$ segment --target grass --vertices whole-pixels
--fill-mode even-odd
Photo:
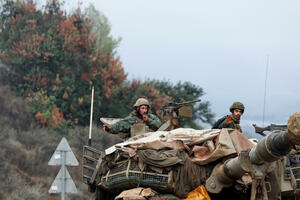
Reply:
[[[48,162],[63,136],[59,133],[52,130],[44,129],[37,129],[28,131],[21,131],[12,127],[1,127],[0,140],[0,144],[2,151],[0,151],[0,177],[2,181],[0,183],[0,199],[6,200],[23,199],[59,199],[61,195],[53,195],[47,193],[59,170],[59,166],[48,166]],[[87,144],[88,138],[88,127],[75,127],[74,129],[70,129],[67,135],[64,135],[68,141],[71,148],[80,164],[78,167],[68,167],[68,171],[76,184],[78,190],[78,194],[68,194],[69,199],[92,199],[93,195],[89,193],[86,185],[82,182],[81,159],[83,145]],[[93,128],[93,139],[92,143],[95,148],[102,150],[120,141],[117,137],[103,132],[102,129],[94,125]]]

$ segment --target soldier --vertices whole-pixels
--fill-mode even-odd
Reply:
[[[215,129],[230,128],[235,129],[241,132],[242,132],[242,130],[239,124],[241,115],[243,114],[245,109],[244,105],[240,102],[235,102],[231,105],[230,109],[231,115],[227,115],[223,117],[216,122],[215,123],[212,128]]]
[[[147,127],[141,132],[151,131],[155,131],[160,127],[161,123],[160,119],[155,115],[150,113],[149,114],[150,106],[150,105],[147,99],[143,98],[139,98],[134,105],[134,109],[130,114],[129,116],[122,120],[110,126],[108,125],[104,125],[103,128],[104,130],[114,134],[122,132],[123,133],[132,133],[134,128],[132,127],[135,126],[141,125],[145,127]]]

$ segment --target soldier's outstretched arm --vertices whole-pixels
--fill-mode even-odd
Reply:
[[[131,125],[137,122],[131,117],[126,117],[126,118],[118,122],[117,122],[111,126],[110,133],[116,134],[120,132],[129,133],[130,131]]]

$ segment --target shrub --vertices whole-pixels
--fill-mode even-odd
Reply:
[[[29,108],[28,106],[22,98],[15,95],[13,93],[8,86],[0,85],[0,130],[4,128],[5,127],[13,127],[18,130],[27,130],[29,124]]]

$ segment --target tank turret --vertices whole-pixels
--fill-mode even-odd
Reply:
[[[242,133],[232,129],[225,129],[199,130],[184,128],[167,131],[157,131],[135,136],[124,142],[113,146],[102,152],[85,145],[83,156],[83,177],[91,192],[96,191],[96,199],[113,199],[123,191],[139,187],[150,188],[162,194],[171,194],[173,199],[185,198],[200,186],[204,186],[211,197],[206,199],[219,200],[223,199],[256,200],[281,199],[285,200],[299,197],[300,191],[300,156],[299,151],[295,151],[298,157],[291,159],[290,169],[284,171],[285,161],[291,155],[290,151],[300,144],[300,110],[290,117],[286,130],[273,131],[254,146]],[[158,155],[159,159],[163,154],[168,156],[168,167],[153,161],[158,159],[153,155]],[[290,186],[283,189],[282,184],[285,180],[282,177],[286,171],[290,173]],[[283,195],[287,190],[289,194],[287,196]]]
[[[234,182],[236,180],[240,178],[247,173],[251,175],[252,181],[251,199],[268,199],[267,194],[267,188],[264,181],[266,174],[274,170],[276,166],[275,162],[289,153],[294,145],[300,145],[300,110],[290,117],[288,122],[287,131],[280,131],[271,133],[262,139],[256,146],[249,150],[241,152],[238,157],[228,159],[225,163],[216,165],[214,168],[212,173],[206,182],[206,188],[211,193],[220,193],[223,188],[231,186]]]

